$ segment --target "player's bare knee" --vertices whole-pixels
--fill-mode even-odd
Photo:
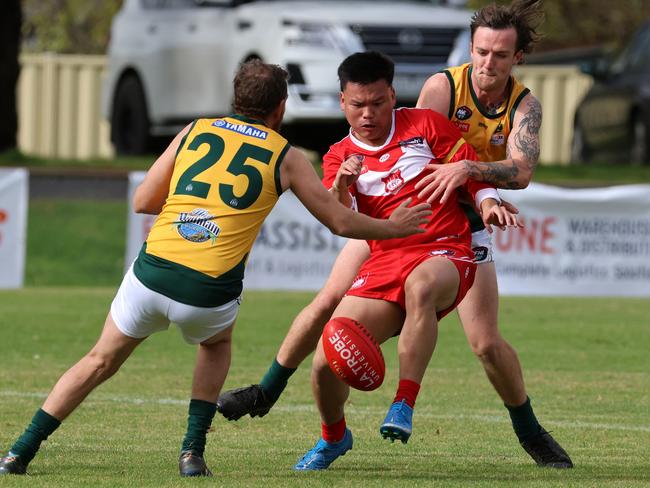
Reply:
[[[121,362],[117,360],[117,357],[113,355],[106,355],[92,351],[86,356],[86,365],[88,373],[94,377],[103,380],[111,376],[119,369]]]
[[[430,309],[435,306],[438,295],[437,291],[438,287],[434,278],[433,282],[427,282],[423,280],[412,280],[411,282],[407,282],[405,289],[406,301],[409,307],[422,308],[428,308]]]
[[[483,337],[473,342],[472,343],[472,350],[482,363],[495,363],[502,354],[504,349],[508,347],[501,337],[497,336]]]

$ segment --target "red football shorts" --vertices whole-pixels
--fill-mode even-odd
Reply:
[[[350,289],[346,292],[346,296],[353,296],[383,300],[396,303],[405,309],[405,290],[404,285],[407,278],[417,266],[428,259],[439,256],[443,256],[451,261],[456,267],[459,273],[460,281],[458,292],[454,303],[446,309],[436,312],[439,320],[455,308],[462,300],[473,284],[476,269],[471,250],[466,246],[447,242],[413,246],[372,253],[370,257],[362,266]]]

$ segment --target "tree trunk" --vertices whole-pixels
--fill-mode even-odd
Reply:
[[[0,17],[0,152],[16,147],[18,123],[16,103],[16,95],[17,83],[20,69],[18,56],[20,46],[22,17],[21,0],[4,0]]]

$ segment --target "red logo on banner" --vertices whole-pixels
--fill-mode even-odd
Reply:
[[[518,252],[524,250],[546,254],[555,254],[556,250],[551,245],[551,241],[555,236],[551,228],[555,224],[557,219],[554,217],[547,217],[541,220],[535,219],[531,219],[527,220],[521,217],[521,221],[525,224],[523,228],[513,229],[503,232],[497,232],[495,241],[497,249],[504,252]]]
[[[0,224],[4,223],[7,219],[7,213],[4,209],[0,209]],[[3,235],[1,231],[0,233],[0,244],[1,246],[3,239]]]

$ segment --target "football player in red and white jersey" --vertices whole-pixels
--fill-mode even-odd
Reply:
[[[444,203],[432,203],[432,217],[418,236],[381,242],[369,240],[370,256],[362,266],[357,278],[334,312],[332,317],[347,317],[362,323],[380,344],[398,333],[399,383],[395,397],[379,432],[386,438],[407,441],[411,434],[413,409],[423,376],[435,347],[439,320],[456,306],[471,286],[476,266],[470,246],[471,236],[466,216],[458,204],[458,195],[455,191]],[[429,110],[404,108],[394,111],[395,94],[392,84],[394,66],[391,60],[376,51],[352,54],[339,67],[342,108],[351,127],[350,134],[332,147],[324,159],[324,183],[341,202],[371,216],[380,217],[405,201],[417,201],[416,183],[430,172],[427,167],[432,161],[445,162],[476,158],[475,152],[446,118]],[[322,437],[293,467],[298,470],[322,470],[352,447],[352,433],[346,426],[344,407],[350,387],[341,381],[330,369],[321,344],[316,349],[312,369],[312,388],[321,417]],[[497,190],[487,184],[468,180],[462,187],[480,209],[486,225],[517,226],[517,217],[499,205]]]
[[[422,89],[418,106],[462,119],[461,127],[471,129],[468,138],[480,154],[480,160],[465,160],[443,165],[433,163],[430,167],[434,172],[419,181],[420,197],[431,201],[445,197],[468,178],[491,182],[499,188],[525,188],[530,181],[539,156],[539,132],[542,118],[540,102],[513,78],[512,69],[532,47],[538,37],[535,30],[543,15],[541,0],[513,0],[512,5],[490,4],[476,11],[472,19],[471,76],[454,76],[465,65],[433,75]],[[567,453],[538,422],[526,392],[522,371],[516,352],[500,334],[497,321],[498,301],[495,268],[492,262],[489,236],[482,230],[472,234],[477,268],[475,283],[458,310],[468,341],[509,413],[513,428],[522,446],[538,465],[555,468],[570,468],[574,465]],[[314,349],[324,326],[341,299],[369,251],[365,241],[349,241],[339,255],[326,283],[309,305],[295,318],[271,366],[260,383],[222,393],[218,403],[220,412],[229,419],[237,419],[244,415],[263,416],[270,410],[286,386],[289,378],[300,364]],[[472,123],[486,133],[471,137]],[[472,220],[472,226],[482,227],[481,218]],[[494,128],[490,124],[497,119],[505,121]],[[494,149],[504,149],[503,154],[497,155]],[[471,121],[466,120],[472,110],[474,114]]]

